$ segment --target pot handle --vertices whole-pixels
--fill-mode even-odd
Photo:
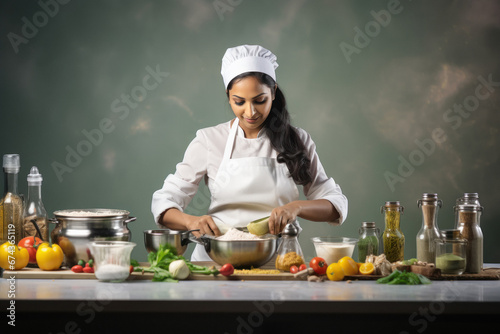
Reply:
[[[196,231],[201,231],[198,229],[194,229],[192,230],[184,231],[182,232],[181,245],[183,246],[189,244],[191,242],[190,237],[190,233]]]
[[[192,235],[190,235],[188,239],[187,238],[188,242],[190,242],[198,244],[204,247],[206,252],[209,253],[210,253],[211,244],[209,238],[205,238],[203,234],[200,238],[197,238]]]
[[[47,219],[48,222],[55,224],[59,223],[58,222],[57,218],[54,217],[54,218]]]
[[[124,223],[127,224],[136,220],[138,218],[136,217],[129,217],[128,219],[124,220]]]

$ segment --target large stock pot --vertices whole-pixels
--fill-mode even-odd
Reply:
[[[54,212],[54,217],[50,221],[56,225],[51,234],[52,242],[58,244],[63,250],[65,257],[64,263],[70,267],[76,264],[81,259],[88,261],[91,256],[88,243],[92,241],[131,241],[131,232],[126,224],[136,220],[136,217],[129,217],[130,213],[124,210],[108,209],[75,209],[73,210],[60,210]]]

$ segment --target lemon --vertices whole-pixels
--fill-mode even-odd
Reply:
[[[342,281],[345,275],[343,270],[339,263],[333,263],[328,266],[326,274],[330,281]]]
[[[360,266],[359,271],[362,275],[369,275],[373,273],[375,269],[373,263],[365,263]]]
[[[346,276],[354,275],[357,275],[359,272],[357,263],[350,257],[346,256],[344,257],[338,261],[338,263],[342,268]]]

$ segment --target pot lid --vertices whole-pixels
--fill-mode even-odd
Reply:
[[[78,218],[106,217],[127,216],[131,213],[125,210],[111,209],[94,208],[90,209],[72,209],[55,211],[53,215],[61,217]]]

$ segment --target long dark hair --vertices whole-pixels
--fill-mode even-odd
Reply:
[[[277,161],[280,163],[285,163],[291,176],[296,184],[305,185],[312,181],[310,166],[311,162],[306,153],[306,149],[304,144],[301,140],[297,131],[290,123],[290,116],[286,106],[286,101],[284,95],[278,86],[275,92],[276,83],[269,75],[258,72],[248,72],[239,75],[232,79],[227,88],[227,94],[229,98],[229,91],[232,87],[233,83],[246,77],[253,76],[261,83],[269,87],[275,94],[270,113],[265,122],[263,129],[270,139],[273,148],[278,152]]]

